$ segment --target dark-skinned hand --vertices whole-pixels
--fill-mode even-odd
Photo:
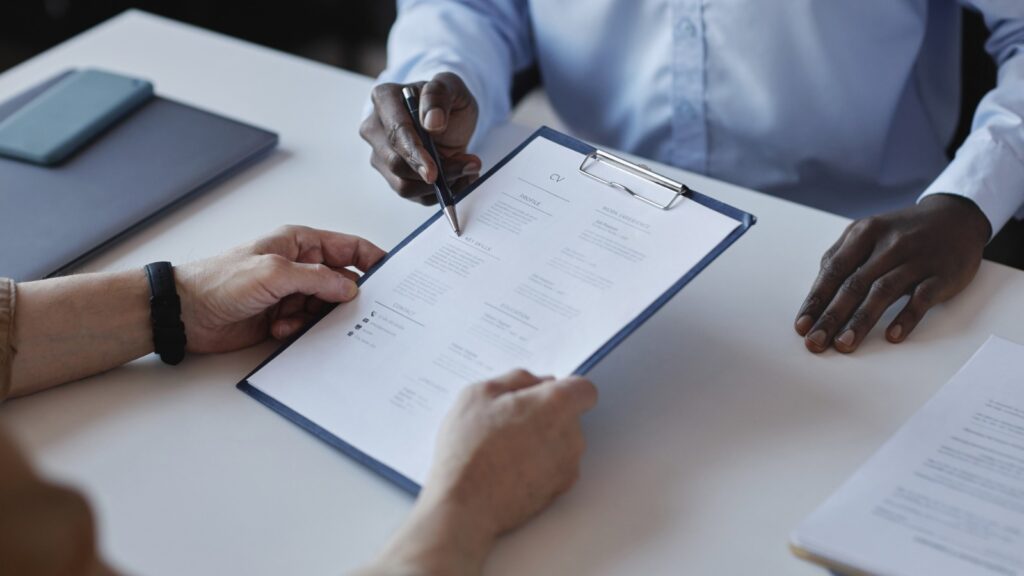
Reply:
[[[403,84],[380,84],[372,92],[373,112],[361,125],[360,136],[372,146],[371,165],[382,174],[392,189],[402,197],[428,205],[435,204],[437,199],[432,185],[438,177],[438,169],[420,140],[413,124],[402,94]],[[477,102],[460,77],[452,73],[440,73],[428,82],[408,84],[420,93],[420,123],[431,136],[442,159],[444,177],[454,192],[461,192],[479,177],[482,163],[479,157],[467,153],[467,148],[477,124],[478,116]]]
[[[808,296],[798,312],[795,327],[798,334],[805,337],[805,345],[810,352],[821,353],[833,345],[839,352],[848,353],[856,350],[886,310],[905,295],[911,296],[886,331],[886,338],[893,343],[904,342],[930,308],[955,296],[969,284],[979,268],[983,253],[992,231],[988,219],[971,200],[948,194],[938,194],[927,197],[914,206],[882,215],[854,221],[822,258],[820,271]]]

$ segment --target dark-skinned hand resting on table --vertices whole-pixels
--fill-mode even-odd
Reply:
[[[795,326],[797,333],[805,337],[805,345],[811,352],[820,353],[832,346],[842,353],[854,352],[858,348],[887,309],[907,294],[911,296],[886,329],[885,336],[892,344],[904,341],[931,308],[954,297],[970,283],[979,269],[984,249],[992,233],[988,219],[972,200],[949,194],[937,194],[926,197],[916,205],[878,216],[858,220],[849,225],[837,241],[823,256],[818,276],[797,315]]]

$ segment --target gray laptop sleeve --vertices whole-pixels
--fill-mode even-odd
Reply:
[[[0,157],[0,276],[25,281],[56,275],[183,201],[207,189],[260,158],[276,146],[278,139],[276,134],[157,96],[107,130],[62,163],[52,168]],[[65,75],[61,75],[0,104],[0,119],[4,119]]]

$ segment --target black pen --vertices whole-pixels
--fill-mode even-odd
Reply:
[[[461,236],[461,231],[457,217],[453,195],[445,179],[440,157],[430,136],[421,124],[419,117],[419,97],[411,87],[403,87],[403,95],[407,108],[412,118],[413,124],[424,146],[437,168],[437,176],[434,182],[435,193],[443,211],[457,236]]]

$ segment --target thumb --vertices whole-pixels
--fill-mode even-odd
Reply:
[[[551,379],[551,377],[539,378],[528,371],[521,369],[516,369],[497,377],[490,379],[483,384],[485,390],[491,397],[532,387],[543,382]]]
[[[471,177],[479,177],[482,167],[482,161],[478,156],[471,154],[457,154],[444,158],[444,175],[450,180],[454,181],[460,178]]]
[[[345,302],[353,299],[358,294],[358,288],[355,282],[341,273],[323,264],[312,264],[292,262],[288,262],[284,265],[276,266],[271,273],[269,284],[273,286],[274,295],[279,299],[298,293],[316,297],[327,302]]]
[[[574,416],[587,412],[595,406],[598,400],[598,390],[591,381],[583,377],[577,376],[570,377],[547,383],[543,386],[538,388],[536,392],[544,396],[560,408],[568,411],[568,413]]]
[[[437,75],[423,86],[420,93],[420,122],[427,131],[433,133],[442,133],[448,128],[448,122],[451,112],[457,101],[466,95],[461,92],[468,92],[464,84],[458,76],[450,73],[442,73]]]

